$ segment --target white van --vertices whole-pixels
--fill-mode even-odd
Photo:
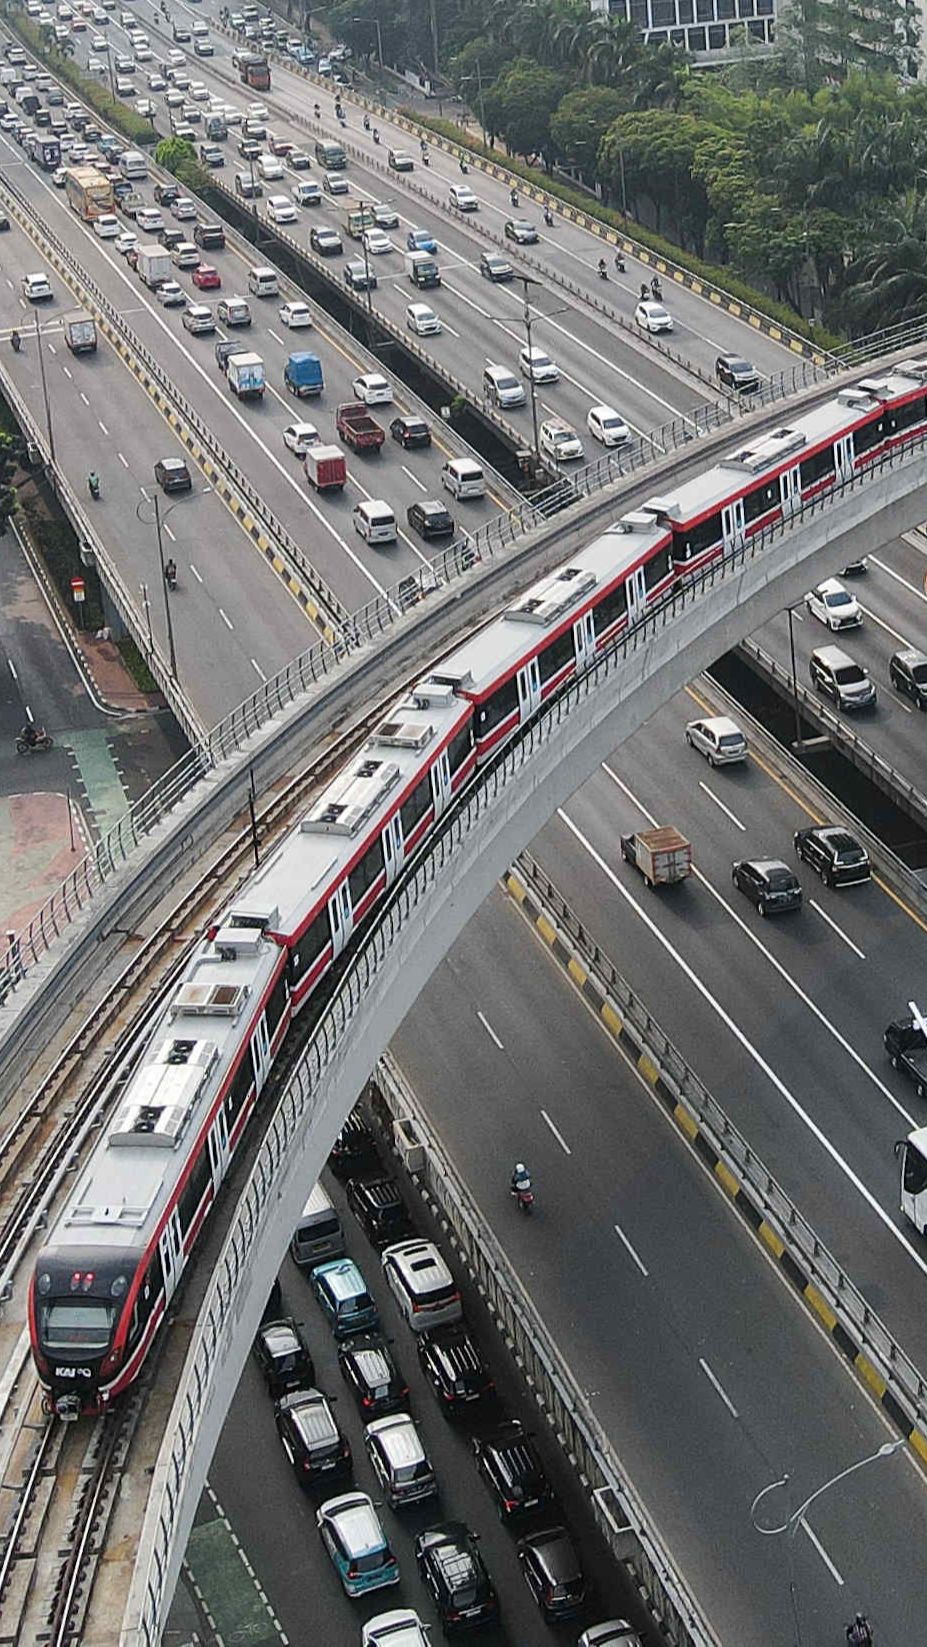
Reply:
[[[268,266],[259,266],[249,269],[248,278],[248,289],[254,295],[263,297],[279,295],[279,289],[278,278],[276,270]]]
[[[146,179],[148,175],[148,164],[146,158],[140,151],[128,149],[120,154],[118,162],[120,170],[126,179]]]
[[[291,1239],[290,1248],[294,1262],[303,1267],[310,1267],[345,1254],[344,1234],[339,1216],[325,1190],[317,1183],[310,1195]]]
[[[483,497],[486,491],[485,477],[482,469],[476,461],[468,458],[457,458],[446,461],[441,472],[442,485],[457,499],[469,499]]]
[[[371,499],[362,501],[355,506],[352,518],[355,529],[366,542],[373,544],[392,542],[397,540],[397,527],[394,513],[389,504],[382,500]]]

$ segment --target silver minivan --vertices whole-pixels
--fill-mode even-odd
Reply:
[[[316,1184],[306,1203],[290,1243],[291,1256],[298,1266],[312,1267],[329,1259],[341,1257],[345,1252],[344,1234],[339,1215],[321,1184]]]
[[[455,458],[445,462],[441,474],[442,486],[457,499],[469,499],[483,497],[486,491],[484,472],[477,462],[468,458]]]
[[[279,295],[279,286],[277,273],[274,268],[268,266],[250,267],[248,274],[248,288],[251,293],[260,297]]]
[[[389,504],[382,500],[371,499],[362,501],[355,506],[352,517],[355,530],[369,543],[373,544],[393,542],[397,539],[397,526],[394,512]]]
[[[395,1509],[437,1494],[437,1479],[412,1419],[407,1413],[397,1413],[374,1421],[365,1427],[364,1443],[372,1465],[390,1507]]]

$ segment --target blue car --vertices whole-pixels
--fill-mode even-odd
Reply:
[[[346,1594],[350,1597],[360,1596],[370,1590],[390,1586],[399,1582],[399,1567],[370,1499],[362,1492],[352,1492],[323,1503],[317,1512],[316,1519],[319,1533],[334,1565]]]
[[[433,254],[437,252],[437,244],[431,232],[423,229],[411,228],[407,235],[407,248],[411,251],[423,251]]]
[[[377,1328],[379,1324],[378,1311],[358,1266],[349,1258],[344,1257],[315,1266],[310,1273],[310,1285],[331,1327],[336,1338],[345,1338]]]

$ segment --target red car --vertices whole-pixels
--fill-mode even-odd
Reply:
[[[217,289],[221,287],[221,278],[217,269],[207,264],[201,264],[193,271],[192,278],[193,284],[200,289]]]

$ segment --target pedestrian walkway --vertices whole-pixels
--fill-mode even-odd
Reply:
[[[4,933],[22,931],[36,912],[60,886],[84,855],[85,843],[81,828],[80,808],[61,793],[42,792],[0,796],[0,859],[6,871],[0,879],[0,922]]]
[[[109,736],[102,727],[83,730],[68,730],[62,737],[62,744],[71,754],[77,769],[78,784],[97,830],[101,836],[119,820],[129,807],[129,801]]]

